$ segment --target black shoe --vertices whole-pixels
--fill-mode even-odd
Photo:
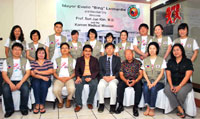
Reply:
[[[10,112],[6,112],[4,116],[6,118],[10,117],[14,112],[14,111]]]
[[[28,115],[28,110],[24,110],[22,111],[21,109],[21,114],[24,115]]]
[[[139,116],[138,107],[137,106],[133,106],[133,115],[137,117]]]
[[[123,105],[119,105],[119,106],[116,111],[115,113],[118,114],[120,114],[124,109]]]
[[[116,106],[117,105],[110,105],[110,111],[108,111],[112,114],[116,112],[115,110]]]
[[[104,111],[104,104],[99,104],[98,112],[101,113]]]

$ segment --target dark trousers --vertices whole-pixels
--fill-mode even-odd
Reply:
[[[89,82],[86,82],[85,79],[87,77],[82,77],[82,82],[79,84],[75,84],[76,89],[75,93],[75,97],[76,105],[82,106],[82,91],[84,87],[84,84],[89,84],[89,91],[90,89],[89,94],[87,101],[87,104],[93,104],[95,94],[96,94],[97,89],[98,81],[97,79],[93,79]]]
[[[4,83],[2,87],[3,95],[4,103],[5,107],[5,111],[7,112],[11,112],[14,111],[14,107],[12,95],[12,92],[9,85],[6,83]],[[26,80],[26,82],[24,82],[21,86],[19,90],[20,92],[20,109],[21,111],[28,110],[28,106],[29,92],[29,84]],[[20,82],[18,81],[12,81],[14,85],[15,83],[15,85]]]
[[[124,81],[120,81],[117,88],[117,102],[122,105],[123,105],[124,92],[126,87],[128,87]],[[135,100],[135,104],[133,105],[138,106],[139,103],[142,95],[142,82],[140,81],[138,82],[133,86],[135,93],[135,98],[134,96]]]
[[[150,89],[148,88],[147,83],[148,82],[144,82],[143,90],[144,96],[145,104],[148,104],[150,108],[155,108],[156,98],[157,100],[157,94],[160,89],[164,88],[164,84],[159,82],[153,87]]]
[[[46,98],[48,91],[48,89],[51,83],[51,80],[47,81],[41,80],[43,79],[32,78],[31,83],[34,93],[35,101],[36,104],[43,104],[44,106]]]

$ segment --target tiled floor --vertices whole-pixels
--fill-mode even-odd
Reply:
[[[152,117],[142,115],[145,109],[139,111],[140,114],[139,117],[134,117],[132,113],[132,107],[126,107],[124,111],[120,114],[110,114],[108,110],[109,110],[109,107],[108,102],[103,113],[98,113],[97,108],[90,110],[85,106],[83,108],[80,112],[76,113],[74,111],[74,107],[69,108],[65,108],[65,107],[61,109],[56,108],[54,111],[53,108],[52,103],[48,103],[47,102],[46,107],[47,112],[44,114],[33,114],[33,112],[29,112],[28,116],[22,116],[20,112],[16,112],[8,119],[180,119],[180,118],[176,116],[175,112],[173,112],[169,114],[164,114],[163,115],[162,110],[156,109],[156,116]],[[4,119],[3,118],[4,115],[2,111],[2,106],[0,102],[0,119]],[[200,119],[200,108],[198,108],[197,111],[197,116],[194,118],[196,119]],[[191,119],[191,117],[186,117],[186,119]]]

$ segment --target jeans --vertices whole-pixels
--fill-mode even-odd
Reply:
[[[144,96],[145,104],[149,105],[150,108],[153,109],[155,108],[156,98],[157,100],[157,94],[160,89],[164,88],[164,84],[159,82],[153,87],[150,89],[148,88],[147,83],[148,82],[144,82],[143,90]]]
[[[89,95],[87,100],[87,104],[93,104],[94,98],[95,95],[97,90],[98,80],[96,79],[91,79],[91,80],[90,82],[86,82],[85,79],[86,78],[88,78],[83,76],[82,78],[82,82],[79,84],[75,84],[76,89],[75,93],[75,97],[76,105],[82,106],[82,92],[84,85],[85,84],[89,84],[89,88],[90,92],[89,90]]]
[[[4,83],[2,87],[3,95],[4,103],[5,107],[5,111],[8,112],[12,112],[14,111],[14,107],[12,95],[12,92],[9,85],[10,84]],[[28,106],[29,92],[29,84],[26,80],[26,82],[24,82],[21,86],[19,90],[20,92],[20,110],[23,111],[28,110]],[[19,83],[19,81],[12,81],[15,85]]]
[[[51,83],[51,82],[50,78],[48,81],[45,81],[41,79],[34,78],[32,77],[31,83],[33,90],[36,104],[43,104],[44,106],[46,98],[48,91],[48,89]]]

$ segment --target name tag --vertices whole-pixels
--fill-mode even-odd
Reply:
[[[193,46],[191,44],[187,44],[187,47],[190,48]]]
[[[156,65],[156,68],[160,68],[161,66],[160,65]]]

